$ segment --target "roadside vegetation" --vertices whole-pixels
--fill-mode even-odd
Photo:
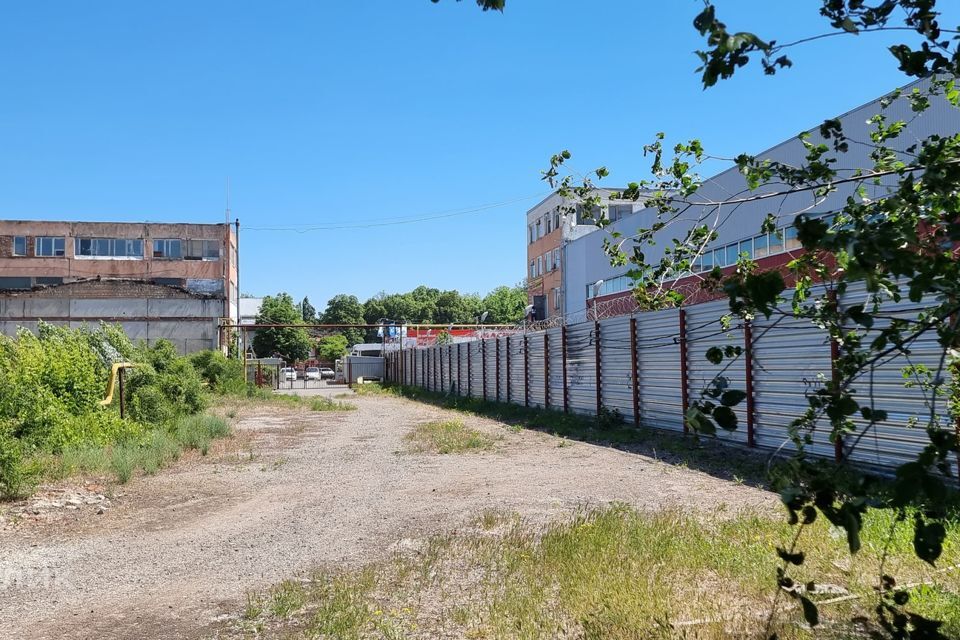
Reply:
[[[487,451],[493,448],[497,438],[466,426],[461,420],[439,420],[419,424],[403,438],[411,452],[426,453],[452,454],[476,451]]]
[[[246,383],[241,362],[214,351],[199,352],[187,357],[178,355],[172,343],[162,340],[151,346],[132,343],[118,326],[102,325],[95,329],[70,329],[41,323],[37,336],[23,329],[15,338],[0,337],[0,500],[28,496],[42,479],[61,479],[76,475],[111,475],[123,483],[138,473],[151,474],[179,459],[184,451],[194,450],[206,456],[214,440],[230,435],[229,417],[236,413],[228,410],[226,418],[205,412],[212,405],[226,404],[217,398],[229,398],[230,405],[247,400],[302,404],[300,398],[276,395]],[[135,366],[127,370],[124,388],[125,418],[120,418],[118,389],[110,405],[102,406],[113,363],[129,362]],[[336,403],[338,409],[347,409],[346,403]]]
[[[621,506],[585,511],[540,529],[511,515],[485,512],[469,530],[430,538],[384,562],[343,574],[318,573],[305,581],[287,581],[265,591],[250,594],[236,632],[264,637],[409,638],[457,637],[474,638],[717,638],[762,636],[774,596],[767,556],[790,542],[793,530],[776,516],[723,512],[696,515],[680,511],[640,512]],[[877,510],[864,520],[862,553],[850,557],[844,535],[820,519],[809,532],[810,560],[797,575],[795,587],[820,606],[821,626],[817,638],[868,637],[875,628],[866,616],[877,603],[875,564],[886,551],[888,564],[897,568],[917,610],[944,620],[943,632],[950,638],[960,636],[960,546],[948,545],[938,571],[914,557],[911,523],[899,521],[892,510]],[[770,628],[782,639],[814,637],[799,607],[782,607]],[[885,550],[885,536],[892,527],[896,534]]]
[[[450,395],[411,386],[368,384],[353,387],[357,396],[388,396],[413,400],[471,415],[486,417],[508,424],[511,428],[535,430],[558,437],[558,447],[569,446],[574,440],[609,446],[649,456],[667,463],[698,468],[718,477],[756,486],[766,486],[769,473],[768,466],[764,459],[755,452],[740,449],[734,446],[724,447],[709,446],[702,440],[647,427],[638,428],[626,423],[618,412],[606,411],[599,418],[487,400],[481,398]]]

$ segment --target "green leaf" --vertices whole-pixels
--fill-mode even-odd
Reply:
[[[737,417],[733,410],[727,406],[719,406],[714,409],[713,413],[713,417],[719,427],[725,430],[731,431],[736,430],[738,421],[737,422]]]
[[[707,350],[705,355],[708,361],[713,364],[720,364],[724,358],[723,351],[718,347],[712,347]]]
[[[720,400],[721,404],[726,407],[732,407],[741,403],[746,397],[746,392],[738,389],[732,389],[723,393],[723,394]]]

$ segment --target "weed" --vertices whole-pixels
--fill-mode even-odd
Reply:
[[[176,440],[185,449],[195,449],[200,451],[201,455],[207,455],[210,443],[214,439],[224,437],[230,433],[230,427],[224,419],[212,415],[207,414],[182,417],[173,425],[172,432]]]
[[[313,411],[321,412],[330,411],[348,411],[357,409],[356,405],[340,401],[335,401],[330,398],[321,396],[315,398],[311,401],[310,408]]]
[[[241,617],[246,620],[253,620],[259,617],[263,612],[263,599],[255,593],[251,592],[247,592],[246,597],[246,605]]]
[[[302,585],[298,581],[290,580],[286,580],[271,588],[269,596],[269,605],[270,611],[275,617],[282,618],[287,618],[302,608],[305,602],[305,591]]]
[[[460,453],[469,451],[488,450],[492,448],[496,440],[491,436],[479,431],[465,426],[463,422],[458,420],[446,420],[429,422],[418,425],[404,437],[413,452],[432,452],[441,454]]]
[[[117,481],[121,484],[127,483],[131,478],[137,466],[138,458],[138,452],[136,447],[128,443],[120,443],[110,449],[110,456],[109,460],[110,468],[116,477]]]

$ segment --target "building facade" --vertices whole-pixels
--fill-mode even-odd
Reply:
[[[0,220],[0,332],[11,336],[20,327],[34,329],[39,321],[75,326],[103,321],[120,323],[132,339],[153,342],[160,338],[171,339],[181,352],[224,347],[227,337],[221,326],[238,319],[238,256],[237,227],[231,224],[183,224],[24,221]]]
[[[643,245],[647,263],[657,263],[674,238],[682,238],[696,224],[713,224],[719,237],[706,247],[693,269],[664,281],[661,286],[683,292],[689,305],[715,298],[701,287],[703,275],[719,265],[725,275],[731,272],[739,256],[745,254],[755,260],[761,269],[782,269],[803,251],[792,224],[798,212],[810,217],[826,215],[843,207],[848,197],[855,196],[856,182],[842,185],[823,197],[814,197],[810,191],[798,191],[732,205],[727,203],[736,193],[741,198],[785,191],[783,184],[767,185],[751,191],[744,177],[735,166],[705,180],[698,191],[688,200],[692,205],[682,218],[658,234],[656,245]],[[562,291],[567,303],[564,311],[572,316],[587,308],[589,318],[619,315],[636,310],[632,295],[633,281],[627,274],[631,266],[612,266],[603,249],[603,241],[616,231],[627,238],[657,222],[656,212],[650,209],[640,209],[596,233],[582,236],[565,243]],[[916,88],[924,92],[929,86],[930,80],[924,79],[907,85],[885,110],[886,122],[902,120],[908,123],[902,136],[887,143],[902,150],[931,135],[954,135],[960,132],[960,111],[942,99],[931,100],[929,109],[919,114],[913,112],[908,96]],[[867,121],[882,110],[879,98],[839,116],[845,135],[853,141],[869,141],[874,126]],[[798,136],[757,154],[757,158],[774,160],[794,166],[803,166],[808,151]],[[871,145],[850,143],[848,152],[841,155],[839,177],[852,177],[855,167],[872,167]],[[884,198],[898,179],[896,175],[875,182],[865,181],[863,185],[869,198]],[[832,145],[816,127],[806,132],[808,143]],[[777,216],[777,233],[761,233],[761,225],[770,213]],[[623,248],[630,254],[634,245],[628,240]]]
[[[575,206],[554,192],[527,212],[527,284],[528,304],[533,305],[533,320],[544,320],[563,315],[565,311],[564,280],[564,250],[567,243],[586,236],[600,229],[596,222],[601,216],[617,221],[643,207],[642,202],[613,201],[609,195],[620,190],[610,189],[597,189],[603,205],[590,216],[585,215],[582,207]]]

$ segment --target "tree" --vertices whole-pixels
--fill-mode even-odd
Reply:
[[[343,334],[333,334],[322,338],[318,341],[317,350],[318,359],[323,362],[332,363],[337,359],[340,358],[347,353],[349,345],[348,340]]]
[[[821,0],[820,12],[833,30],[783,45],[748,32],[730,32],[709,1],[693,23],[708,45],[699,52],[701,80],[706,89],[758,58],[766,74],[781,73],[793,65],[785,50],[822,38],[880,31],[908,31],[920,44],[898,44],[888,49],[908,78],[930,77],[923,89],[886,96],[870,121],[870,140],[848,138],[839,119],[824,121],[817,136],[800,137],[807,155],[797,166],[744,153],[734,159],[749,191],[707,205],[695,197],[702,184],[695,170],[711,157],[697,140],[675,146],[673,158],[665,158],[662,133],[643,150],[653,158],[652,179],[631,183],[618,197],[637,201],[643,195],[656,220],[629,240],[612,232],[604,246],[613,263],[631,266],[635,298],[642,308],[653,309],[684,305],[685,295],[668,286],[693,266],[717,234],[716,207],[732,210],[751,200],[805,193],[821,200],[843,188],[842,204],[816,218],[805,209],[770,214],[758,232],[776,233],[778,217],[787,216],[805,252],[785,271],[761,271],[749,255],[742,255],[731,274],[714,267],[703,279],[703,286],[729,298],[730,320],[747,323],[760,316],[803,320],[836,346],[832,378],[806,390],[808,409],[795,417],[789,429],[797,453],[777,469],[775,481],[796,531],[792,544],[778,550],[775,605],[767,621],[768,636],[781,594],[797,599],[809,625],[819,624],[818,607],[796,586],[790,569],[805,562],[798,541],[804,528],[821,516],[845,532],[851,554],[858,552],[863,515],[871,508],[892,509],[895,523],[911,526],[917,557],[933,565],[944,549],[949,513],[948,484],[955,484],[952,457],[960,453],[960,442],[954,427],[960,417],[960,269],[956,253],[960,235],[960,135],[940,134],[921,140],[899,140],[909,123],[893,119],[890,105],[905,106],[916,118],[938,100],[960,107],[960,90],[954,80],[960,70],[960,40],[938,24],[937,0]],[[848,461],[873,430],[893,427],[920,429],[929,440],[913,460],[900,465],[888,488]],[[910,607],[911,594],[887,574],[881,559],[875,609],[878,627],[894,638],[942,638],[941,623]],[[687,426],[701,438],[738,427],[733,408],[745,398],[720,371],[703,389],[685,417]],[[921,415],[894,418],[878,407],[874,374],[879,362],[902,361],[905,385],[921,389],[928,410]],[[604,166],[583,177],[560,174],[572,154],[564,151],[552,157],[543,177],[571,202],[589,209],[599,204],[594,184],[609,175]],[[824,429],[843,455],[839,465],[812,460],[806,446]],[[914,348],[923,342],[936,344],[939,366],[915,365],[911,359]],[[744,355],[740,348],[711,348],[705,354],[710,363],[729,366]],[[865,302],[844,308],[837,301],[854,282],[867,287]],[[869,165],[856,167],[846,157],[853,145],[869,146]],[[663,243],[669,247],[661,260],[648,262],[646,244]],[[889,529],[885,545],[893,544],[896,526]]]
[[[322,316],[323,324],[365,324],[364,315],[364,307],[354,295],[340,294],[330,299]],[[346,328],[341,332],[350,345],[361,343],[363,339],[363,331],[358,328]]]
[[[317,324],[317,317],[316,310],[312,304],[309,301],[308,297],[305,296],[300,305],[301,314],[303,322],[307,324]]]
[[[522,283],[512,287],[502,286],[496,288],[484,297],[481,305],[484,311],[489,312],[486,322],[493,324],[508,324],[517,323],[523,320],[525,309],[527,305],[527,289]]]
[[[306,330],[298,327],[270,327],[258,329],[253,341],[254,351],[261,357],[278,356],[289,362],[306,359],[310,354],[311,340]],[[286,293],[280,293],[275,296],[265,296],[255,321],[257,325],[270,324],[302,324],[302,315],[290,295]]]

